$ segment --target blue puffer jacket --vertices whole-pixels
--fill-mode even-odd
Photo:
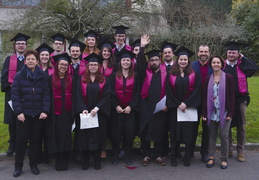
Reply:
[[[12,85],[11,95],[12,103],[14,110],[14,112],[16,116],[22,113],[27,116],[38,116],[43,112],[47,114],[50,112],[50,105],[49,84],[47,79],[47,75],[37,66],[36,65],[36,69],[37,67],[39,72],[36,78],[34,79],[27,77],[27,67],[28,66],[24,65],[20,72],[18,72],[15,76],[14,81]]]

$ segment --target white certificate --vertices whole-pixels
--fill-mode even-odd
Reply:
[[[197,110],[196,108],[191,108],[191,107],[187,109],[185,109],[185,112],[182,112],[182,110],[178,108],[177,109],[177,122],[196,122],[198,121],[198,117]]]
[[[93,117],[89,114],[91,113],[86,114],[88,115],[80,113],[80,129],[87,129],[99,127],[98,119],[98,115],[97,114]]]
[[[11,109],[14,111],[12,104],[12,100],[9,100],[8,103]]]
[[[164,109],[166,105],[166,96],[164,96],[156,105],[155,109],[153,113],[154,114]]]

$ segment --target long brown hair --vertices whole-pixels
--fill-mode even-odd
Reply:
[[[102,73],[101,72],[100,64],[98,64],[98,69],[95,75],[95,81],[97,81],[99,83],[103,83],[104,81],[104,77]],[[85,72],[83,76],[82,77],[82,81],[85,83],[90,83],[91,81],[89,68],[89,64],[87,64],[87,67]]]
[[[59,60],[57,64],[56,65],[55,67],[54,65],[54,71],[52,81],[52,86],[55,88],[59,88],[60,86],[60,79],[58,67]],[[66,70],[64,78],[65,82],[65,88],[66,90],[68,86],[71,82],[70,83],[71,79],[70,74],[68,72],[68,68],[67,71]],[[69,69],[69,64],[68,67]]]
[[[109,68],[113,66],[115,62],[115,60],[112,50],[113,49],[109,47],[102,47],[102,48],[99,55],[104,59],[102,55],[102,53],[104,49],[105,48],[109,49],[108,50],[109,53],[110,51],[110,56],[108,60],[108,65],[107,65]]]
[[[116,74],[120,79],[123,75],[122,72],[121,59],[118,64],[118,69],[116,73]],[[131,60],[131,64],[129,68],[129,71],[128,78],[130,78],[134,75],[134,71],[132,63],[134,62]]]
[[[49,54],[49,59],[47,63],[47,68],[52,68],[53,66],[51,61],[50,52]],[[39,64],[38,62],[39,66],[42,66],[41,60],[39,59]],[[40,57],[41,51],[39,54],[39,58]],[[42,52],[43,52],[43,51],[42,50]]]
[[[176,75],[176,76],[181,74],[180,68],[178,63],[179,59],[180,56],[179,56],[176,61],[173,65],[170,71],[169,72],[170,74],[175,75]],[[183,71],[185,75],[189,75],[193,70],[192,69],[191,62],[188,56],[188,64],[183,70]]]

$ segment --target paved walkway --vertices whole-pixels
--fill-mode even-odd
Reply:
[[[102,162],[102,170],[95,170],[93,167],[91,160],[89,169],[85,171],[81,170],[81,165],[71,161],[68,170],[59,172],[54,169],[55,164],[55,160],[51,158],[51,163],[47,165],[43,164],[39,164],[40,174],[37,176],[33,175],[30,171],[27,158],[25,161],[21,177],[15,178],[12,175],[14,168],[14,162],[13,157],[8,158],[4,155],[0,155],[0,176],[2,180],[15,179],[38,180],[55,180],[71,180],[69,179],[78,180],[82,179],[87,180],[89,179],[94,180],[132,180],[130,179],[139,180],[173,180],[206,180],[228,180],[259,180],[259,150],[246,150],[245,154],[246,156],[246,162],[238,162],[235,157],[230,158],[228,168],[224,170],[220,169],[219,151],[216,154],[216,161],[214,167],[207,169],[205,163],[202,163],[198,152],[195,153],[195,157],[191,161],[191,167],[185,167],[180,159],[178,159],[178,166],[173,168],[170,164],[170,157],[167,157],[167,166],[160,166],[152,161],[149,166],[144,167],[140,165],[141,157],[138,155],[134,155],[132,168],[127,168],[124,164],[122,159],[118,165],[111,165],[111,156]]]

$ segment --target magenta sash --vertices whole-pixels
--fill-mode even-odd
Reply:
[[[83,99],[86,104],[87,105],[88,105],[87,100],[87,86],[88,84],[83,82],[81,77],[81,83],[82,95]],[[99,97],[100,98],[101,98],[103,91],[106,81],[106,80],[105,78],[103,83],[99,83],[100,90]]]
[[[184,97],[184,100],[188,98],[191,93],[193,92],[195,84],[195,80],[196,76],[194,72],[194,71],[190,73],[188,77],[189,77],[189,81],[188,88],[187,92]],[[176,82],[175,84],[177,76],[173,75],[170,75],[169,77],[169,81],[172,88],[173,92],[177,98],[176,88],[175,86],[176,84]]]
[[[53,90],[54,106],[54,113],[58,115],[60,115],[62,112],[62,94],[61,81],[58,83],[60,83],[58,88],[55,88],[53,85]],[[65,90],[65,107],[66,111],[71,111],[72,109],[72,79],[70,76],[70,80],[68,86]]]
[[[8,80],[9,83],[12,84],[16,73],[17,73],[17,60],[18,62],[17,57],[17,56],[18,55],[14,54],[10,56],[9,65]]]
[[[150,67],[148,65],[148,68],[146,70],[146,75],[142,86],[141,95],[142,99],[144,99],[148,97],[149,87],[150,89],[150,84],[152,79],[153,73]],[[167,75],[166,71],[166,67],[164,66],[160,66],[161,76],[161,92],[160,99],[162,99],[165,95],[165,87],[166,75]]]
[[[116,75],[115,89],[116,95],[118,102],[119,105],[123,108],[127,107],[130,103],[132,99],[134,90],[134,76],[131,77],[126,79],[126,85],[124,89],[123,82],[123,78],[118,78]]]
[[[113,67],[106,67],[105,71],[103,67],[101,69],[101,73],[106,77],[110,76],[111,75],[113,71]]]

